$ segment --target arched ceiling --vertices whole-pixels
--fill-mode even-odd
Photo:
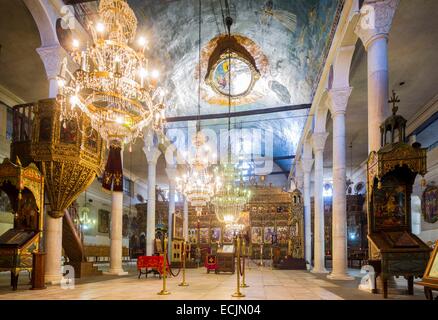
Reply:
[[[310,104],[329,48],[340,4],[333,0],[276,0],[272,1],[260,0],[229,0],[231,14],[234,20],[231,33],[249,39],[253,46],[245,47],[252,55],[263,55],[266,59],[255,60],[262,63],[256,67],[261,71],[261,77],[255,84],[247,99],[242,99],[232,108],[232,112],[263,109],[289,105]],[[169,0],[165,1],[145,0],[128,0],[136,15],[139,23],[137,33],[148,37],[153,64],[159,68],[163,85],[168,93],[166,102],[169,107],[165,115],[171,117],[197,115],[198,82],[199,0]],[[276,113],[239,117],[232,121],[244,128],[260,128],[274,133],[274,157],[293,156],[308,113],[307,109]],[[209,42],[214,38],[225,33],[221,7],[225,10],[225,0],[202,0],[201,27],[201,43],[203,55],[201,66],[202,80],[206,76]],[[209,85],[202,81],[202,88],[201,114],[214,114],[228,112],[227,103],[219,102],[225,98],[213,91]],[[89,2],[76,5],[76,10],[80,17],[85,11],[92,20],[97,8],[97,2]],[[218,131],[227,127],[227,119],[215,119],[201,122],[203,127],[207,126]],[[285,159],[277,162],[284,171],[289,171],[291,159]],[[190,125],[186,123],[169,123],[169,127],[186,128]]]

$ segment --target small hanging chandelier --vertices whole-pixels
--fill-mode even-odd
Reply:
[[[79,221],[82,230],[86,230],[95,225],[96,224],[96,220],[90,218],[90,208],[88,207],[87,198],[87,194],[85,190],[85,197],[84,206],[80,208],[79,209]]]
[[[193,140],[194,149],[195,149],[193,158],[189,159],[188,158],[189,166],[188,172],[181,177],[177,177],[177,190],[183,194],[187,200],[196,210],[197,216],[202,216],[202,208],[207,205],[214,194],[216,188],[220,185],[220,181],[214,181],[213,176],[209,173],[210,161],[210,150],[206,144],[206,138],[201,131],[200,115],[201,83],[201,1],[199,1],[199,49],[198,47],[199,61],[198,70],[199,74],[198,93],[198,117],[196,125],[196,133]],[[215,159],[215,154],[211,156]]]
[[[136,16],[125,0],[100,0],[97,20],[89,22],[89,28],[93,42],[82,49],[79,40],[73,39],[71,57],[80,68],[72,72],[68,70],[66,58],[64,60],[58,80],[59,92],[57,99],[61,107],[61,120],[74,121],[79,121],[81,112],[90,119],[92,129],[96,130],[106,142],[110,150],[107,166],[104,176],[104,188],[111,190],[114,179],[114,191],[121,191],[123,183],[121,161],[121,148],[126,144],[141,136],[144,128],[150,127],[156,130],[161,129],[165,121],[164,90],[156,85],[159,75],[158,70],[149,70],[149,62],[145,55],[147,47],[147,40],[141,36],[136,40],[137,44],[132,44],[136,36],[137,22]]]
[[[230,116],[228,118],[228,155],[227,162],[223,163],[220,167],[215,169],[216,177],[217,180],[222,182],[220,187],[211,201],[214,207],[215,213],[218,220],[228,226],[237,226],[242,212],[245,206],[249,200],[251,195],[250,191],[246,189],[243,182],[243,178],[238,168],[238,164],[233,164],[231,160],[231,120]],[[231,51],[228,49],[228,57],[229,61],[228,68],[229,85],[228,100],[229,114],[231,111],[231,82],[232,78],[231,73]],[[232,18],[229,15],[225,20],[228,30],[228,36],[231,37],[231,26],[233,22]]]

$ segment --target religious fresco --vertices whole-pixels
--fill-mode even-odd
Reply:
[[[277,239],[281,244],[286,243],[286,242],[289,238],[288,229],[290,229],[286,226],[278,226],[277,229]],[[292,226],[291,228],[295,229],[293,233],[291,230],[291,235],[294,236],[298,235],[299,230],[296,230],[296,226]]]
[[[196,244],[197,242],[197,233],[196,229],[192,229],[192,228],[188,230],[188,234],[189,242],[192,244]]]
[[[240,0],[230,2],[231,15],[234,21],[232,32],[256,61],[256,66],[261,72],[260,78],[246,95],[232,99],[232,112],[311,103],[331,42],[341,1],[331,0]],[[201,114],[210,114],[227,112],[228,101],[224,95],[217,92],[205,81],[208,53],[214,49],[214,39],[225,33],[219,1],[202,1],[201,62],[201,75],[198,74],[198,20],[197,1],[186,0],[172,1],[162,1],[128,0],[138,19],[138,34],[144,34],[154,48],[151,65],[159,66],[161,84],[166,90],[167,117],[197,115],[197,96],[199,75],[202,80],[201,86]],[[298,110],[284,114],[261,115],[239,118],[245,128],[258,128],[276,132],[274,139],[274,156],[294,155],[309,110]],[[215,71],[216,90],[226,92],[228,88],[226,73],[227,66],[224,60]],[[247,87],[249,79],[248,68],[241,63],[239,74],[233,77],[243,80],[234,91],[240,93]],[[97,3],[91,2],[75,6],[81,18],[85,12],[91,14],[96,10]],[[276,163],[285,171],[290,170],[291,160],[281,160]],[[187,124],[169,123],[168,128],[179,128],[187,131]],[[217,129],[213,120],[212,129]],[[211,125],[203,121],[202,126]],[[219,120],[219,126],[226,124]]]
[[[234,235],[233,229],[225,228],[223,236],[223,243],[233,243]]]
[[[75,144],[77,140],[78,132],[77,122],[74,120],[64,120],[61,122],[60,135],[60,141],[63,143],[71,144]]]
[[[221,242],[221,228],[212,228],[211,231],[211,235],[210,240],[211,238],[211,243]]]
[[[375,190],[373,196],[373,202],[375,217],[375,225],[377,229],[382,229],[392,227],[407,226],[406,199],[406,185],[400,184],[396,186],[390,181],[383,184],[381,189]]]
[[[264,227],[264,232],[263,236],[264,240],[264,243],[272,243],[275,237],[275,234],[274,227]]]
[[[110,229],[110,212],[106,210],[100,209],[99,208],[98,215],[98,232],[101,233],[109,233]]]
[[[199,229],[200,233],[200,243],[203,244],[208,244],[209,242],[209,228],[201,228]]]
[[[254,244],[261,244],[262,242],[262,228],[260,227],[252,227],[251,230],[251,242]]]
[[[422,197],[422,211],[424,219],[427,223],[434,223],[438,221],[438,187],[436,186],[428,186],[424,191]]]

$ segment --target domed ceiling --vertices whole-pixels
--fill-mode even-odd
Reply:
[[[232,77],[232,112],[247,111],[305,104],[310,104],[319,79],[337,22],[336,17],[343,1],[327,0],[229,0],[230,12],[234,22],[230,30],[238,44],[244,48],[253,59],[254,65],[238,59],[231,61]],[[199,0],[128,0],[138,19],[138,33],[147,36],[154,67],[159,69],[163,86],[167,91],[167,117],[196,116],[198,107],[198,82]],[[218,61],[208,76],[209,60],[220,38],[227,34],[222,14],[226,15],[225,0],[202,0],[201,25],[201,115],[214,115],[228,112],[228,86],[226,74],[229,61]],[[242,128],[267,130],[273,133],[273,156],[277,158],[277,164],[286,172],[290,169],[291,159],[281,159],[293,156],[308,114],[308,108],[264,114],[240,116],[232,119],[232,123]],[[227,127],[227,118],[202,120],[202,126],[218,131]],[[75,5],[78,13],[96,13],[97,2]],[[185,122],[168,122],[168,128],[186,129],[194,124]]]

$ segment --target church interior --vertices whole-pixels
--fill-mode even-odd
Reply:
[[[438,31],[438,0],[0,0],[0,300],[430,300],[438,300]]]

